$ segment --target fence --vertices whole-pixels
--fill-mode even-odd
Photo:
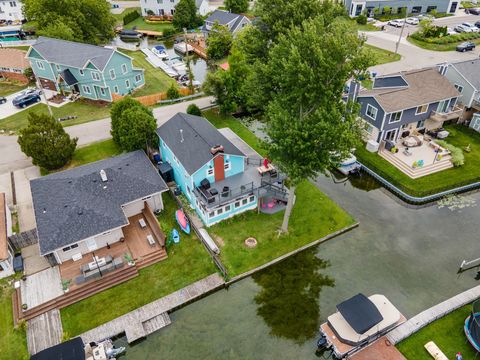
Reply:
[[[9,237],[9,241],[16,251],[20,250],[22,248],[38,243],[38,240],[37,233],[36,229],[32,229],[18,234],[15,234]]]
[[[162,93],[157,93],[155,94],[137,97],[133,98],[146,106],[151,106],[155,105],[163,100],[167,100],[167,93],[165,92],[160,92]],[[179,91],[180,95],[185,96],[191,95],[190,94],[190,90],[187,88],[183,88],[179,89]],[[112,96],[114,102],[121,100],[125,96],[117,95],[119,94],[114,94],[113,98]]]
[[[418,197],[412,196],[406,193],[388,181],[366,166],[359,162],[363,170],[374,178],[382,184],[386,188],[403,200],[409,203],[417,205],[425,204],[431,202],[438,200],[448,195],[466,192],[480,188],[480,182],[477,182],[441,192],[423,197]]]

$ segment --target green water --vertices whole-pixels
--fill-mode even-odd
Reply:
[[[368,295],[379,293],[386,295],[407,318],[447,298],[478,284],[475,269],[458,276],[457,271],[462,260],[480,257],[479,228],[480,208],[476,206],[480,199],[479,192],[465,197],[473,202],[466,205],[462,200],[457,206],[440,208],[437,204],[421,208],[408,207],[396,200],[383,189],[373,186],[370,178],[356,179],[351,182],[334,183],[332,178],[322,178],[316,183],[320,188],[360,221],[359,228],[294,257],[203,299],[171,314],[172,324],[128,349],[122,359],[316,359],[315,346],[319,326],[335,309],[336,304],[361,291]],[[117,344],[125,342],[121,338]]]

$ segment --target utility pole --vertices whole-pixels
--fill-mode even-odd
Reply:
[[[405,11],[405,15],[404,22],[402,26],[398,41],[396,44],[395,53],[396,56],[398,53],[399,46],[403,35],[405,26],[406,26],[406,22],[408,15],[408,6],[407,6]],[[411,2],[411,3],[413,7],[413,2]]]
[[[189,53],[188,49],[187,36],[187,29],[183,27],[184,33],[185,48],[187,60],[187,70],[189,81],[189,89],[192,94],[193,94],[193,75],[191,69]]]
[[[53,113],[47,98],[44,90],[41,84],[41,81],[35,76],[36,81],[37,85],[37,87],[39,87],[41,91],[41,93],[46,103],[50,116],[53,117]]]

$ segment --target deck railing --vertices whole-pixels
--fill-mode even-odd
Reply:
[[[461,117],[464,109],[456,105],[454,107],[449,109],[445,112],[442,112],[432,111],[430,117],[432,120],[439,121],[447,121],[459,118]]]

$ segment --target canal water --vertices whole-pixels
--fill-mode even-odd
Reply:
[[[137,344],[128,348],[122,359],[317,359],[315,348],[319,325],[334,311],[336,304],[360,292],[370,295],[377,293],[384,294],[408,318],[433,305],[478,284],[475,270],[466,271],[460,275],[456,273],[462,260],[480,257],[479,227],[480,211],[480,192],[454,198],[443,204],[436,203],[425,207],[411,207],[401,203],[367,175],[347,181],[322,176],[316,182],[317,186],[356,218],[361,225],[352,231],[288,259],[260,273],[254,275],[171,314],[172,324]],[[125,344],[125,339],[118,339],[117,344]]]

